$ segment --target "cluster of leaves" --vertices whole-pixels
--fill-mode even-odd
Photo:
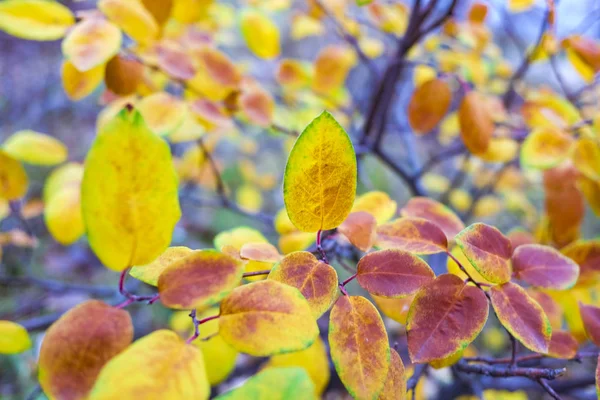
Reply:
[[[579,345],[588,340],[600,347],[600,310],[596,297],[600,276],[600,240],[580,240],[585,201],[600,214],[600,114],[583,100],[594,104],[595,92],[565,93],[519,85],[530,65],[554,61],[563,52],[588,84],[600,69],[600,44],[578,35],[556,38],[554,1],[547,1],[539,38],[516,70],[504,60],[485,23],[488,6],[476,2],[463,22],[452,16],[458,1],[454,1],[438,20],[433,17],[438,1],[416,2],[412,11],[402,3],[362,2],[354,7],[367,15],[381,37],[368,37],[343,1],[309,1],[303,12],[293,17],[290,35],[295,40],[322,35],[329,19],[345,43],[323,47],[313,62],[281,57],[281,35],[273,18],[290,7],[287,1],[271,1],[239,11],[226,4],[192,0],[100,0],[96,8],[75,15],[60,3],[41,0],[6,0],[0,3],[0,30],[30,40],[62,40],[64,92],[75,101],[91,95],[104,81],[103,110],[98,118],[96,138],[83,163],[68,162],[68,147],[50,136],[32,131],[15,132],[0,148],[0,206],[20,217],[27,232],[7,235],[8,244],[36,246],[26,220],[42,211],[51,236],[65,246],[84,237],[103,266],[120,273],[119,293],[126,299],[116,305],[89,299],[58,318],[46,332],[39,352],[38,383],[49,398],[209,398],[212,388],[231,376],[240,353],[269,359],[262,369],[238,388],[219,395],[224,399],[318,398],[330,382],[329,358],[346,390],[357,399],[403,399],[408,389],[416,396],[423,365],[497,377],[519,376],[532,380],[552,396],[559,397],[548,382],[565,373],[565,368],[519,367],[519,362],[547,357],[570,360],[584,357]],[[263,190],[272,190],[279,177],[258,172],[247,158],[239,162],[244,181],[231,201],[213,154],[218,142],[233,137],[247,156],[257,152],[255,141],[240,136],[239,125],[295,137],[283,176],[283,208],[273,217],[261,213]],[[174,229],[181,217],[180,194],[186,184],[216,191],[219,207],[272,223],[279,236],[278,249],[255,229],[243,226],[216,234],[212,250],[171,245]],[[381,146],[387,112],[394,96],[386,85],[394,86],[402,66],[414,65],[414,87],[405,115],[415,135],[448,147],[412,174],[386,156]],[[361,113],[345,84],[352,70],[361,64],[377,78],[376,60],[384,56],[388,42],[398,43],[398,59],[392,59],[380,80],[356,138],[347,134]],[[383,191],[368,191],[356,198],[359,168],[371,153],[397,173],[414,195],[401,208]],[[135,302],[158,303],[174,311],[169,329],[156,330],[134,341],[133,322],[124,308]],[[255,60],[276,60],[273,90],[223,52],[235,27]],[[472,345],[490,319],[490,308],[513,345],[510,359],[480,358]],[[15,354],[32,347],[27,329],[13,322],[0,320],[0,353]],[[45,182],[41,202],[24,203],[29,179],[23,164],[56,167]],[[465,226],[472,216],[492,217],[503,209],[522,217],[522,228],[503,234],[497,227],[480,222]],[[380,313],[404,325],[410,367],[405,367]],[[524,192],[528,175],[543,178],[545,209],[539,218]],[[431,169],[441,162],[462,153],[465,165],[452,181]],[[128,275],[156,289],[155,295],[136,295],[124,288]],[[533,7],[533,1],[509,1],[509,10],[519,13]],[[431,267],[435,253],[447,257],[447,274]],[[469,173],[475,193],[458,188]],[[372,300],[354,293],[347,285],[354,281]],[[352,272],[346,280],[339,280],[340,266]],[[518,356],[518,343],[533,353]],[[406,380],[408,368],[414,369],[414,379]],[[440,32],[420,40],[441,26]]]

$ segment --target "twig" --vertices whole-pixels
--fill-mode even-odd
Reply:
[[[243,273],[243,276],[244,278],[256,276],[267,275],[271,272],[271,269],[267,269],[269,270],[262,270],[258,271],[248,272]]]
[[[375,155],[392,170],[403,180],[410,191],[413,195],[418,196],[422,196],[426,194],[418,186],[415,178],[410,176],[402,167],[398,165],[384,153],[384,152],[377,148],[373,148],[373,154]]]
[[[84,292],[94,296],[105,297],[115,295],[117,292],[114,287],[102,285],[91,285],[63,282],[50,279],[39,278],[30,276],[18,277],[12,277],[0,276],[0,286],[14,287],[31,286],[36,286],[51,292],[63,292],[67,291],[78,292]]]
[[[429,364],[417,364],[414,369],[412,376],[408,379],[407,384],[407,393],[412,391],[412,398],[415,399],[416,395],[416,387],[419,381],[423,374],[425,374],[428,368]]]
[[[327,264],[329,264],[328,258],[326,253],[322,245],[322,230],[318,230],[316,237],[316,244],[317,250],[320,254],[323,262]]]
[[[538,379],[538,382],[553,399],[557,400],[561,400],[561,398],[555,391],[548,383],[545,379]]]
[[[534,380],[544,379],[553,380],[566,372],[566,368],[555,369],[545,368],[500,367],[482,364],[470,364],[463,360],[460,360],[456,365],[456,369],[462,372],[471,373],[496,377],[525,377]]]
[[[442,162],[451,158],[463,154],[466,150],[466,148],[461,142],[458,146],[454,146],[446,149],[438,153],[430,158],[423,167],[412,176],[412,179],[420,179],[424,175],[430,171],[434,166]]]
[[[220,317],[220,314],[203,318],[203,319],[198,320],[196,311],[195,309],[191,311],[189,315],[192,319],[192,320],[194,327],[194,333],[191,337],[186,340],[186,343],[190,343],[199,337],[200,333],[199,328],[199,326],[209,321],[216,319]]]
[[[128,291],[125,287],[125,281],[128,274],[131,268],[127,268],[121,272],[119,283],[119,293],[128,299],[114,307],[122,308],[132,303],[137,302],[141,302],[146,301],[151,305],[159,299],[159,294],[146,295],[142,296],[133,294]]]

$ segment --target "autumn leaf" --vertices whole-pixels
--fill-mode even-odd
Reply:
[[[576,262],[579,266],[580,271],[579,278],[577,282],[577,287],[586,287],[594,285],[600,276],[600,240],[594,239],[596,240],[582,240],[576,241],[561,250],[564,255]]]
[[[167,330],[158,330],[138,340],[107,363],[100,373],[89,396],[90,400],[143,397],[148,398],[186,398],[203,400],[209,398],[210,388],[206,375],[205,365],[201,351],[193,345],[187,344],[175,332]]]
[[[100,131],[86,158],[81,194],[84,220],[90,245],[98,257],[108,268],[119,271],[131,266],[149,263],[159,256],[169,245],[174,227],[181,214],[178,201],[177,180],[168,145],[149,130],[138,112],[124,109]]]
[[[550,357],[562,359],[571,359],[575,357],[577,353],[579,347],[579,343],[573,335],[567,331],[553,330],[550,343],[549,345],[548,354]]]
[[[265,15],[253,9],[248,9],[241,12],[240,27],[242,35],[250,51],[259,58],[270,59],[277,57],[281,51],[280,46],[280,36],[278,27]]]
[[[158,286],[159,276],[171,265],[178,260],[187,256],[193,251],[190,248],[183,246],[168,247],[160,256],[150,263],[145,265],[135,266],[130,270],[130,275],[143,282],[153,286]]]
[[[120,28],[130,37],[137,42],[141,44],[147,44],[153,41],[157,37],[159,30],[158,26],[152,15],[144,6],[140,1],[100,0],[97,5],[98,9]]]
[[[73,243],[79,239],[85,232],[85,228],[82,213],[80,184],[71,186],[67,186],[46,200],[44,211],[44,220],[51,235],[60,243],[64,245],[68,245]]]
[[[377,227],[377,247],[385,249],[392,248],[402,250],[421,255],[434,254],[447,251],[448,242],[445,234],[436,224],[425,219],[417,218],[403,217]]]
[[[46,333],[40,351],[38,376],[40,384],[45,394],[51,398],[87,398],[101,370],[107,362],[128,347],[133,338],[133,327],[131,319],[127,312],[110,306],[98,300],[90,300],[71,309],[54,323]]]
[[[179,99],[165,92],[157,92],[143,98],[136,106],[146,122],[149,128],[156,134],[160,136],[166,136],[176,131],[184,122],[189,113],[187,105]]]
[[[405,325],[407,320],[408,312],[413,299],[415,295],[411,295],[400,298],[390,298],[374,295],[370,295],[381,312],[387,317],[401,324]]]
[[[397,203],[391,199],[387,193],[378,191],[370,191],[357,197],[352,208],[351,212],[358,212],[362,211],[367,212],[374,216],[378,224],[382,224],[390,220],[396,213],[397,207]]]
[[[4,151],[13,157],[23,162],[35,165],[52,166],[64,162],[68,155],[68,149],[62,142],[48,135],[29,130],[24,130],[13,133],[3,144],[2,147]]]
[[[455,275],[443,274],[428,284],[422,287],[417,293],[410,307],[407,322],[407,335],[409,355],[413,363],[420,363],[443,359],[454,354],[458,351],[465,349],[480,333],[488,318],[488,304],[485,294],[477,287],[468,285]]]
[[[0,30],[4,31],[9,34],[24,39],[40,41],[51,41],[59,39],[64,36],[67,31],[74,23],[75,19],[69,8],[57,2],[46,1],[42,0],[5,0],[0,3]]]
[[[402,297],[410,295],[414,293],[422,286],[434,279],[435,275],[427,263],[418,257],[404,250],[392,249],[387,250],[381,250],[369,253],[362,257],[357,266],[357,281],[362,287],[370,293],[378,296],[389,297]]]
[[[28,185],[28,177],[21,163],[17,160],[1,149],[0,150],[0,198],[8,200],[15,200],[23,197],[26,193]]]
[[[440,122],[447,113],[450,107],[452,98],[452,93],[447,83],[441,79],[433,79],[424,83],[416,89],[412,96],[408,106],[408,120],[413,130],[418,134],[426,134],[433,130]]]
[[[356,247],[365,252],[369,250],[374,244],[376,237],[376,228],[377,222],[372,214],[364,211],[360,211],[356,212],[351,212],[338,228],[338,231],[342,234]]]
[[[523,165],[535,168],[544,169],[552,168],[568,158],[573,147],[573,139],[569,136],[556,129],[545,128],[547,129],[536,129],[529,134],[523,143],[521,149],[521,161]]]
[[[590,138],[582,137],[576,141],[572,156],[573,164],[577,170],[590,179],[596,181],[600,181],[600,144],[595,140]]]
[[[0,320],[0,354],[15,354],[23,352],[27,350],[32,346],[30,337],[26,329],[17,323],[10,321]]]
[[[66,60],[62,63],[61,74],[61,79],[63,88],[68,97],[72,100],[76,101],[84,98],[93,93],[98,86],[102,83],[104,77],[105,65],[101,64],[84,72],[79,71],[70,61]]]
[[[104,64],[111,58],[118,53],[122,42],[122,34],[118,27],[106,20],[98,18],[89,18],[78,23],[68,34],[62,43],[62,51],[66,59],[80,72],[85,72]]]
[[[335,228],[341,224],[350,212],[353,205],[356,189],[357,170],[355,153],[350,139],[345,131],[329,113],[325,111],[307,126],[297,140],[290,154],[285,170],[283,188],[285,205],[291,222],[301,231],[310,232]]]
[[[488,149],[495,127],[486,105],[486,101],[480,93],[475,91],[470,91],[464,97],[460,105],[458,113],[459,119],[461,137],[465,145],[470,152],[475,155],[483,153]]]
[[[504,283],[510,281],[512,270],[510,260],[512,249],[510,242],[497,228],[481,223],[477,223],[468,227],[456,236],[455,240],[474,268],[488,281],[494,283]]]
[[[589,305],[584,304],[580,302],[579,305],[579,309],[587,337],[596,345],[600,345],[600,308]]]
[[[579,274],[579,266],[572,260],[551,247],[547,246],[532,244],[527,244],[517,247],[512,256],[512,264],[514,271],[515,277],[524,281],[533,286],[549,289],[565,290],[574,286],[577,281]]]
[[[367,399],[377,399],[384,387],[390,366],[390,351],[387,334],[383,322],[376,309],[366,298],[358,296],[341,296],[333,307],[330,317],[329,338],[331,357],[337,372],[342,382],[348,391],[354,398]]]
[[[266,356],[305,349],[313,343],[318,334],[318,328],[310,308],[307,302],[298,289],[273,280],[266,280],[243,285],[233,290],[221,303],[221,312],[219,320],[219,331],[224,340],[239,351],[255,356]]]
[[[161,302],[168,307],[176,309],[194,309],[213,305],[222,299],[240,283],[244,269],[244,265],[240,260],[213,250],[196,250],[175,260],[158,276],[158,288]]]
[[[331,307],[338,294],[338,277],[335,269],[329,265],[317,260],[315,256],[311,253],[303,251],[298,251],[286,255],[279,263],[274,266],[269,275],[268,279],[277,281],[293,287],[298,288],[307,301],[316,320]]]
[[[118,95],[123,96],[134,94],[143,80],[144,66],[139,61],[122,57],[118,55],[110,60],[106,65],[105,70],[105,82],[107,89]]]
[[[215,400],[235,400],[258,399],[281,400],[316,400],[317,396],[314,393],[314,386],[306,371],[304,369],[296,367],[282,367],[278,368],[269,368],[262,371],[253,376],[249,379],[240,387],[216,397]]]
[[[391,357],[387,378],[383,388],[378,397],[379,400],[401,400],[406,398],[406,390],[407,392],[406,384],[405,369],[402,360],[395,349],[390,349]]]
[[[401,215],[405,217],[422,218],[430,221],[437,225],[446,235],[449,240],[453,239],[458,233],[464,229],[464,225],[458,216],[447,207],[440,203],[432,199],[425,197],[412,197],[409,201],[401,210]]]
[[[511,282],[508,282],[501,285],[492,287],[490,291],[492,305],[502,325],[517,339],[526,347],[532,351],[544,354],[548,352],[552,332],[552,328],[549,320],[541,306],[533,299],[529,296],[525,290],[520,286]]]

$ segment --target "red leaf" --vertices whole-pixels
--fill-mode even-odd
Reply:
[[[437,225],[446,235],[449,240],[453,238],[457,234],[464,229],[464,225],[460,218],[447,207],[444,205],[436,201],[426,197],[412,197],[409,201],[401,210],[401,215],[404,217],[413,217],[422,218],[430,221]]]
[[[502,325],[517,339],[526,347],[532,351],[544,354],[548,352],[552,331],[551,325],[544,311],[540,305],[528,295],[526,291],[520,286],[510,282],[501,285],[492,287],[491,292],[492,305]]]
[[[422,218],[407,218],[398,219],[382,225],[377,228],[377,245],[382,248],[390,248],[408,251],[417,254],[433,254],[447,251],[448,243],[447,238],[443,231],[434,223]]]
[[[554,331],[553,330],[548,352],[548,355],[552,357],[564,359],[570,359],[575,357],[579,346],[578,342],[572,334],[566,331]]]
[[[338,231],[344,235],[352,244],[361,250],[366,252],[372,247],[375,240],[375,230],[377,226],[377,223],[373,215],[365,211],[351,212],[344,222],[338,227]]]
[[[423,363],[445,358],[467,347],[477,336],[481,331],[487,320],[489,308],[485,294],[477,287],[465,284],[460,278],[451,274],[444,274],[420,289],[412,303],[409,313],[407,324],[407,335],[409,355],[413,363]]]
[[[511,270],[510,259],[512,251],[510,242],[497,228],[481,223],[477,223],[468,227],[456,236],[455,240],[465,255],[469,260],[473,266],[484,278],[493,283],[501,284],[509,281],[511,277]]]
[[[393,249],[372,252],[364,256],[359,262],[357,268],[357,279],[359,284],[370,293],[378,296],[391,297],[401,297],[410,295],[417,291],[420,287],[429,282],[435,277],[434,273],[428,265],[420,258],[405,251]]]
[[[579,275],[579,266],[571,259],[563,255],[552,247],[534,244],[520,245],[514,252],[512,256],[512,264],[514,271],[515,277],[524,281],[533,286],[548,289],[566,290],[574,286]]]

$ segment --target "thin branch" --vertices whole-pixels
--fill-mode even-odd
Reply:
[[[242,274],[243,278],[258,276],[264,275],[268,275],[271,271],[271,269],[267,269],[269,270],[262,270],[250,272],[246,272]]]
[[[407,393],[412,391],[412,398],[415,399],[416,393],[416,387],[420,379],[426,372],[428,368],[429,364],[417,364],[414,369],[412,376],[408,379],[407,384]]]
[[[538,382],[544,389],[553,399],[557,400],[561,400],[561,398],[555,391],[548,383],[545,379],[539,379]]]
[[[328,258],[326,253],[322,245],[322,230],[318,230],[316,237],[316,246],[317,250],[320,254],[323,262],[327,264],[329,264]]]
[[[418,186],[415,178],[410,176],[402,167],[398,165],[382,151],[377,148],[373,149],[373,154],[376,156],[384,163],[402,179],[412,194],[416,196],[421,196],[426,195]]]
[[[462,154],[466,152],[466,148],[461,142],[459,145],[448,148],[441,151],[435,155],[430,158],[423,167],[412,176],[413,179],[419,179],[428,172],[434,167],[438,164],[449,159]]]
[[[36,286],[51,292],[63,292],[67,291],[76,292],[83,292],[95,296],[103,297],[114,296],[117,292],[114,287],[103,285],[91,285],[71,283],[54,280],[28,276],[20,277],[14,277],[0,276],[0,286],[17,287]]]
[[[533,368],[511,367],[503,367],[481,364],[470,364],[463,360],[461,360],[455,365],[457,370],[467,373],[471,373],[496,377],[525,377],[536,381],[542,379],[553,380],[560,376],[566,372],[566,368],[555,369],[545,368]]]

